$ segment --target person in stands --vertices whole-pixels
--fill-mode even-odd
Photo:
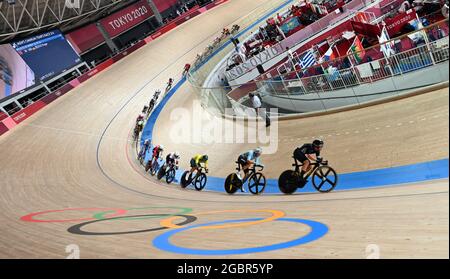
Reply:
[[[266,122],[266,127],[269,127],[271,124],[270,118],[267,113],[262,107],[262,102],[260,97],[258,94],[250,93],[249,96],[253,109],[255,109],[257,115],[261,116]]]

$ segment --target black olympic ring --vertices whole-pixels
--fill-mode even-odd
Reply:
[[[164,230],[169,228],[163,227],[155,228],[151,229],[136,231],[114,232],[93,232],[83,231],[82,228],[87,225],[99,222],[106,221],[122,219],[127,218],[152,217],[174,217],[172,216],[184,217],[186,220],[176,225],[181,226],[187,225],[196,221],[197,217],[189,215],[184,215],[162,214],[148,214],[146,215],[125,216],[103,219],[95,220],[75,225],[71,227],[67,230],[69,233],[87,236],[98,236],[117,235],[121,235],[134,234]]]

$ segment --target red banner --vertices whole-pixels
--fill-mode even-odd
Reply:
[[[0,121],[8,117],[6,114],[0,111]]]
[[[58,98],[61,95],[57,95],[54,93],[52,93],[42,98],[41,101],[47,104],[49,104]]]
[[[44,102],[38,101],[34,103],[20,111],[15,113],[12,117],[13,120],[18,124],[20,123],[29,117],[42,108],[46,105]]]
[[[153,34],[151,35],[152,39],[155,39],[159,37],[173,29],[177,27],[177,24],[174,22],[171,23],[163,27]]]
[[[380,28],[376,25],[374,25],[366,23],[361,22],[351,21],[352,27],[356,34],[358,34],[369,37],[377,39],[381,34],[381,32]]]
[[[0,135],[2,135],[8,131],[9,130],[1,121],[0,123]]]
[[[395,35],[399,33],[402,29],[408,22],[417,19],[415,10],[410,10],[405,13],[401,13],[396,16],[393,18],[388,18],[385,20],[386,26],[389,36],[393,37]]]
[[[65,94],[74,88],[75,87],[70,84],[70,83],[63,86],[56,91],[46,96],[40,100],[46,104],[49,104],[61,96]]]
[[[224,3],[228,1],[229,0],[218,0],[214,2],[207,5],[206,8],[208,10],[213,8]]]
[[[170,8],[175,5],[179,1],[177,0],[153,0],[153,1],[159,12],[162,12]]]
[[[84,27],[69,33],[66,36],[67,39],[71,44],[77,52],[79,54],[80,54],[101,44],[105,42],[104,38],[95,24],[91,24]]]
[[[78,81],[81,83],[85,81],[94,76],[100,72],[104,70],[113,64],[113,60],[111,58],[100,64],[93,69],[87,73],[82,75],[83,76],[78,77]]]
[[[110,36],[114,37],[128,30],[138,24],[144,21],[153,16],[153,12],[148,4],[145,0],[141,0],[141,1],[111,15],[101,20],[100,22]]]

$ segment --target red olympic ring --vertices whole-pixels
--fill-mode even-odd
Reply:
[[[128,211],[124,209],[108,208],[68,208],[70,209],[55,210],[51,210],[33,213],[24,216],[19,219],[26,222],[43,223],[60,223],[73,222],[88,221],[97,220],[93,218],[70,219],[64,220],[39,220],[33,218],[37,216],[50,213],[70,211],[102,211],[100,212],[109,211],[116,211],[116,213],[107,216],[110,218],[125,215]]]

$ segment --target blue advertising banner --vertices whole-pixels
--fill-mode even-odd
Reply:
[[[44,80],[69,68],[81,62],[80,58],[78,55],[66,40],[59,30],[53,30],[48,32],[31,37],[12,43],[11,45],[33,71],[37,80]]]

